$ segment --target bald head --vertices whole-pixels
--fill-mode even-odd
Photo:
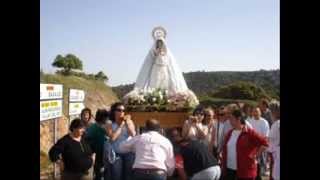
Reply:
[[[149,131],[155,131],[159,132],[160,130],[160,123],[155,119],[150,119],[146,121],[146,130]]]

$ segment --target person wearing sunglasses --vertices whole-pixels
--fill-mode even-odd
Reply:
[[[199,107],[195,109],[192,116],[190,116],[188,120],[186,120],[183,126],[182,131],[182,136],[183,138],[187,138],[195,140],[201,140],[204,144],[208,133],[208,126],[203,124],[204,116],[204,108],[200,107]],[[209,145],[207,144],[206,144],[207,146]]]
[[[119,148],[119,145],[129,139],[136,135],[135,126],[132,120],[130,115],[125,115],[125,107],[123,103],[118,102],[111,105],[110,116],[111,123],[107,125],[107,134],[110,138],[112,147],[116,155],[116,160],[110,166],[111,178],[114,180],[130,180],[132,176],[132,168],[135,158],[133,152],[126,153],[122,153]]]

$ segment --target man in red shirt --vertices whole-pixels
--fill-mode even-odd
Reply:
[[[225,138],[224,146],[223,147],[222,164],[224,180],[254,180],[257,175],[257,164],[256,157],[268,146],[267,139],[261,136],[252,129],[247,127],[246,123],[240,110],[233,110],[230,121],[232,128],[227,134]]]

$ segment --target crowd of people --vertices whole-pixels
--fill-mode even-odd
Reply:
[[[79,119],[74,119],[71,123],[69,128],[70,132],[59,140],[52,147],[49,152],[50,160],[59,164],[62,180],[87,180],[91,179],[98,180],[219,180],[261,180],[262,176],[269,176],[271,180],[280,180],[280,102],[275,100],[270,101],[263,99],[256,107],[248,104],[231,104],[217,108],[205,107],[197,107],[192,114],[184,123],[180,129],[180,127],[163,130],[159,121],[151,118],[145,121],[145,131],[138,133],[133,119],[126,112],[125,105],[119,102],[113,104],[109,111],[105,109],[98,109],[94,117],[89,108],[83,109]]]

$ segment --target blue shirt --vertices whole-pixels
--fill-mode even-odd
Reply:
[[[121,143],[127,140],[129,136],[128,131],[126,126],[124,126],[121,131],[121,133],[118,137],[117,139],[112,142],[112,146],[114,150],[116,153],[120,153],[119,147],[120,143]],[[119,127],[117,123],[112,123],[112,128],[113,132],[117,130],[118,126]]]

